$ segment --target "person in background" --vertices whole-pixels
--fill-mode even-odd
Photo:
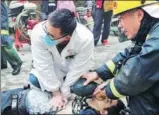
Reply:
[[[1,3],[1,69],[7,68],[7,60],[13,69],[12,74],[12,75],[16,75],[19,74],[19,73],[21,69],[22,61],[19,56],[15,50],[12,45],[12,40],[9,34],[8,19],[8,10],[4,0],[2,0]]]
[[[109,34],[110,26],[112,15],[113,13],[112,8],[107,9],[107,11],[104,11],[104,6],[104,2],[109,5],[110,4],[108,3],[113,1],[105,0],[107,1],[101,0],[96,0],[96,4],[94,14],[94,26],[93,30],[94,38],[94,42],[95,46],[96,46],[100,38],[100,35],[101,37],[101,41],[104,46],[108,45],[108,39],[107,41]],[[102,33],[102,37],[101,34],[102,26],[103,22],[104,24],[103,30]],[[106,8],[107,6],[107,5],[105,6]]]
[[[56,9],[57,5],[57,0],[42,0],[41,3],[41,12],[43,16],[42,18],[45,20],[47,19],[48,15]]]
[[[49,0],[42,0],[41,3],[41,12],[46,15],[48,15],[48,12]]]

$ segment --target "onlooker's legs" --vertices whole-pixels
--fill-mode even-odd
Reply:
[[[41,3],[41,12],[46,13],[47,15],[48,11],[48,7],[49,1],[47,0],[42,0]]]
[[[107,44],[107,40],[110,32],[110,26],[112,17],[113,11],[107,11],[109,12],[104,12],[104,18],[103,16],[104,20],[104,25],[103,29],[101,42],[105,45]]]
[[[19,73],[21,69],[22,61],[19,56],[15,50],[12,46],[13,45],[8,45],[10,46],[2,46],[1,49],[2,54],[4,57],[10,64],[13,69],[12,75],[16,75],[19,74]]]
[[[42,0],[41,3],[41,7],[42,19],[45,20],[47,19],[48,15],[48,9],[49,1],[47,0]]]
[[[1,69],[3,69],[7,68],[7,61],[4,57],[2,53],[1,54]]]
[[[94,42],[95,46],[96,46],[100,38],[102,24],[103,22],[103,13],[104,13],[103,9],[97,8],[95,10],[95,18],[94,22],[95,20],[94,25],[93,31],[94,37]]]
[[[96,5],[94,4],[92,4],[92,8],[91,13],[93,19],[95,22],[95,15]]]
[[[9,62],[13,69],[12,75],[16,75],[19,74],[21,68],[22,62],[20,58],[15,50],[12,46],[12,42],[13,42],[9,34],[8,25],[8,10],[6,5],[4,1],[2,1],[1,6],[1,12],[2,10],[1,16],[2,14],[1,18],[2,16],[1,21],[1,36],[0,34],[1,38],[1,52],[5,59],[6,60]]]

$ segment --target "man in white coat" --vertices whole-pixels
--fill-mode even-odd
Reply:
[[[48,20],[40,23],[35,26],[32,32],[31,39],[31,47],[33,59],[33,67],[30,74],[29,78],[29,82],[34,86],[38,88],[43,92],[47,92],[51,93],[51,98],[50,100],[53,107],[60,108],[64,107],[67,103],[67,99],[68,99],[71,93],[70,92],[70,86],[74,84],[80,77],[84,73],[89,70],[89,64],[91,57],[93,53],[94,45],[93,36],[91,32],[85,27],[81,24],[77,23],[73,13],[70,11],[66,9],[61,9],[53,12],[49,15]]]

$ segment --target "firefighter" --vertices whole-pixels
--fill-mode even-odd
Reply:
[[[7,8],[5,4],[5,2],[6,1],[2,0],[1,5],[1,63],[2,61],[1,66],[2,70],[3,68],[7,68],[7,62],[5,61],[8,61],[13,69],[12,75],[16,75],[19,74],[19,73],[21,69],[22,61],[15,50],[12,46],[12,40],[10,36],[9,37],[8,26],[8,13]]]
[[[106,96],[111,99],[117,99],[122,97],[127,96],[128,104],[132,115],[138,114],[153,115],[158,115],[159,111],[159,60],[158,62],[159,56],[159,1],[143,1],[116,1],[116,8],[114,11],[115,16],[118,16],[119,20],[119,26],[120,30],[124,33],[129,40],[133,40],[136,44],[131,48],[127,48],[122,52],[118,53],[112,60],[110,60],[92,72],[84,74],[83,77],[88,80],[83,84],[86,85],[90,82],[96,80],[100,78],[105,81],[111,78],[110,82],[102,84],[95,89],[94,95]]]

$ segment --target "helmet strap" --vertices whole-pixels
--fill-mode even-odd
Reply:
[[[147,0],[141,0],[141,4],[144,4],[146,1]]]

